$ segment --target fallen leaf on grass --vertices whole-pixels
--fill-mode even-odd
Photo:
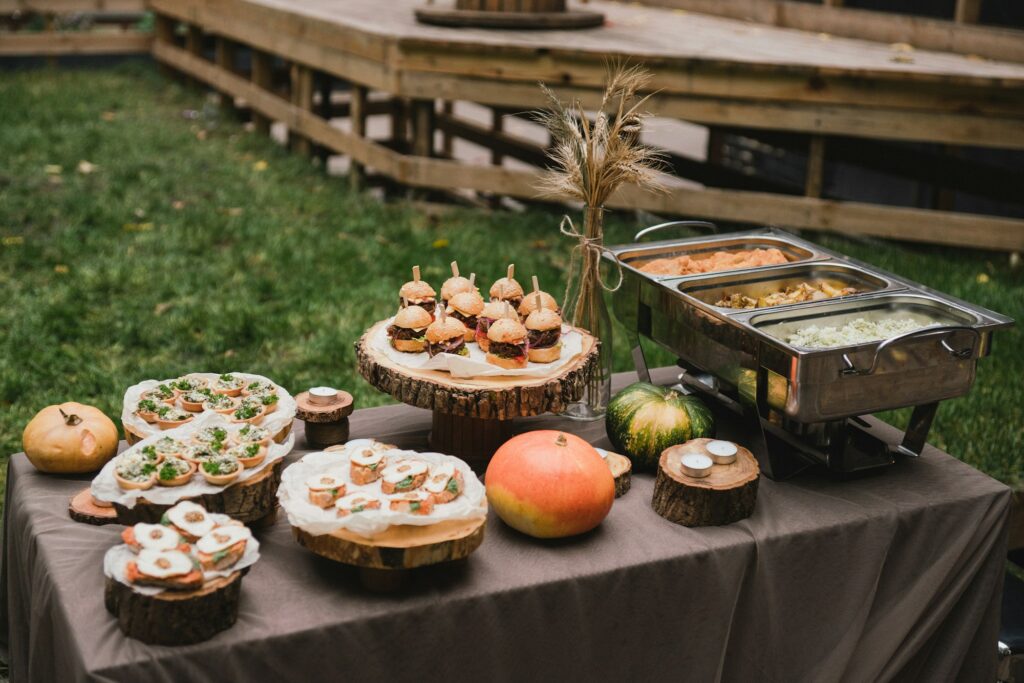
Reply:
[[[44,166],[44,172],[48,175],[60,175],[63,170],[61,165],[55,164],[48,164]]]
[[[987,284],[990,280],[990,276],[986,273],[979,273],[976,277],[976,282],[980,284]]]
[[[144,232],[151,231],[155,225],[151,222],[147,222],[145,223],[125,223],[123,226],[124,231],[129,232]]]
[[[173,306],[173,302],[159,302],[154,308],[153,312],[155,316],[160,316]]]
[[[77,170],[79,174],[87,175],[95,172],[99,167],[86,160],[81,160],[77,166]]]
[[[69,267],[65,264],[58,264],[54,266],[54,272],[58,274],[69,274]]]
[[[268,167],[268,163],[264,160],[260,160],[253,163],[252,167],[253,171],[257,172],[261,172],[265,171]]]
[[[174,200],[171,205],[173,209],[179,211],[185,208],[186,204],[183,200]]]
[[[24,244],[24,236],[4,236],[0,241],[3,246],[19,246]]]
[[[106,111],[101,114],[100,118],[104,121],[109,122],[116,120],[117,115],[114,111],[110,111]]]
[[[432,241],[432,248],[436,249],[440,249],[448,247],[450,243],[448,239],[442,238]]]

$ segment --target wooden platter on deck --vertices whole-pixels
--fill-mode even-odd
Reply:
[[[692,453],[705,454],[704,446],[713,439],[700,438],[666,449],[661,455],[653,493],[652,506],[656,512],[670,521],[690,527],[726,525],[748,517],[754,512],[759,479],[759,466],[751,452],[737,444],[737,454],[734,462],[727,465],[713,465],[709,476],[697,478],[681,473],[679,460],[683,455]]]
[[[235,571],[230,576],[207,581],[201,589],[187,592],[167,591],[154,595],[142,595],[123,583],[108,577],[105,584],[104,602],[107,610],[116,618],[120,630],[127,636],[149,644],[170,645],[183,645],[201,642],[232,626],[237,618],[243,571]]]
[[[293,532],[299,544],[316,554],[331,560],[360,568],[360,577],[364,585],[371,590],[386,591],[398,589],[407,577],[407,571],[419,567],[458,560],[468,557],[483,541],[486,524],[486,516],[474,519],[442,521],[428,526],[394,525],[369,538],[343,529],[327,534],[313,535],[293,526]]]
[[[434,417],[430,440],[432,449],[461,457],[478,473],[482,473],[493,452],[512,434],[510,419],[560,411],[582,396],[587,379],[597,366],[599,342],[584,330],[575,330],[583,336],[582,351],[552,375],[545,377],[522,377],[506,376],[471,378],[453,378],[449,372],[404,367],[373,346],[371,340],[388,321],[381,321],[370,328],[355,344],[358,371],[372,386],[404,403],[433,411]]]

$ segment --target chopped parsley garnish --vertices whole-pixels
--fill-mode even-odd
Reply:
[[[262,397],[262,405],[272,405],[278,402],[279,399],[277,395],[273,394],[267,394]]]
[[[150,445],[142,448],[142,454],[147,458],[152,460],[156,460],[159,456],[154,446]]]
[[[409,476],[397,483],[395,487],[397,489],[402,489],[411,487],[413,483],[413,477]]]
[[[449,492],[453,494],[457,494],[459,490],[458,481],[453,476],[449,481],[445,488]]]
[[[421,505],[422,504],[418,501],[412,501],[409,506],[410,512],[416,512],[420,509]]]
[[[157,402],[151,399],[147,398],[139,401],[138,406],[138,411],[149,412],[156,412],[158,408]]]
[[[172,480],[184,474],[184,471],[181,471],[174,461],[167,461],[160,467],[158,476],[160,480],[165,481]]]
[[[219,562],[228,556],[228,550],[222,550],[217,552],[212,555],[212,559],[213,563]]]
[[[259,415],[263,411],[260,407],[250,404],[244,404],[234,411],[234,417],[237,419],[250,419]]]

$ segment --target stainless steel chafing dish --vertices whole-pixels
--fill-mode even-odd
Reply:
[[[675,354],[686,372],[680,379],[686,387],[714,395],[727,405],[756,420],[763,443],[754,446],[768,475],[779,477],[794,469],[793,454],[805,462],[821,463],[844,474],[891,463],[895,454],[918,455],[923,447],[939,401],[968,393],[973,382],[977,360],[991,352],[992,331],[1012,325],[1012,319],[934,291],[779,230],[771,228],[724,235],[611,247],[605,257],[621,264],[625,278],[612,303],[616,315],[634,335],[634,358],[643,377],[647,373],[639,338],[644,335]],[[654,275],[640,269],[646,261],[682,254],[695,256],[716,251],[770,247],[779,248],[789,261],[785,264],[684,276]],[[893,317],[913,319],[927,326],[880,341],[824,348],[802,348],[788,343],[792,334],[805,325],[840,326],[855,319],[880,320]],[[854,295],[754,309],[727,308],[714,305],[729,293],[741,293],[755,298],[800,282],[823,281],[858,289]],[[881,444],[860,416],[911,405],[915,408],[902,444]],[[643,230],[640,235],[679,223]]]

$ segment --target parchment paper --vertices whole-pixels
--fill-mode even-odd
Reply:
[[[465,345],[470,354],[466,357],[453,354],[440,354],[431,358],[426,352],[415,354],[397,351],[390,345],[386,327],[391,325],[394,318],[390,318],[385,325],[379,326],[369,340],[373,348],[385,354],[390,360],[404,367],[412,369],[426,369],[446,371],[456,378],[466,378],[498,376],[546,377],[555,375],[582,352],[582,335],[571,327],[563,325],[562,332],[562,349],[560,358],[552,363],[540,363],[528,362],[527,367],[522,369],[505,369],[487,362],[485,353],[475,342]]]
[[[207,412],[199,415],[195,420],[177,428],[161,431],[144,439],[107,463],[92,481],[91,490],[94,497],[101,501],[115,502],[131,509],[140,497],[144,497],[148,502],[165,505],[171,505],[184,498],[221,492],[227,486],[216,486],[209,483],[198,471],[187,484],[177,487],[164,487],[157,485],[147,490],[123,490],[117,483],[113,473],[118,459],[130,453],[135,453],[167,436],[189,443],[193,434],[206,427],[218,426],[226,429],[231,433],[241,428],[244,424],[231,423],[229,419],[219,413]],[[259,466],[244,470],[232,484],[247,480],[287,455],[294,447],[294,434],[290,434],[282,445],[271,440],[265,460]]]
[[[284,470],[278,496],[281,505],[287,513],[290,524],[314,535],[328,534],[339,529],[345,529],[366,536],[382,532],[390,526],[400,524],[425,526],[444,521],[479,518],[487,515],[485,488],[466,463],[458,458],[438,453],[421,453],[414,451],[395,449],[385,452],[389,464],[405,459],[414,459],[426,462],[432,468],[449,461],[463,474],[465,491],[452,502],[435,506],[430,515],[419,515],[389,510],[389,497],[381,493],[380,480],[364,486],[354,485],[349,475],[349,454],[373,444],[372,440],[363,439],[347,442],[345,450],[310,453]],[[380,510],[367,511],[338,518],[335,508],[322,509],[309,502],[306,482],[313,475],[330,473],[346,481],[346,495],[359,492],[381,496],[382,505]]]
[[[233,372],[224,374],[231,374],[246,380],[246,384],[256,380],[272,383],[277,389],[278,401],[276,410],[263,418],[259,426],[267,428],[273,436],[292,423],[296,413],[296,404],[294,398],[282,387],[263,376],[249,373]],[[130,387],[125,394],[121,419],[123,424],[139,435],[145,437],[164,432],[155,424],[147,423],[134,412],[142,393],[164,383],[170,382],[177,378],[162,380],[146,380]],[[219,377],[219,373],[187,373],[196,376],[213,381]],[[214,414],[210,410],[199,415]],[[181,406],[179,399],[175,404]]]

